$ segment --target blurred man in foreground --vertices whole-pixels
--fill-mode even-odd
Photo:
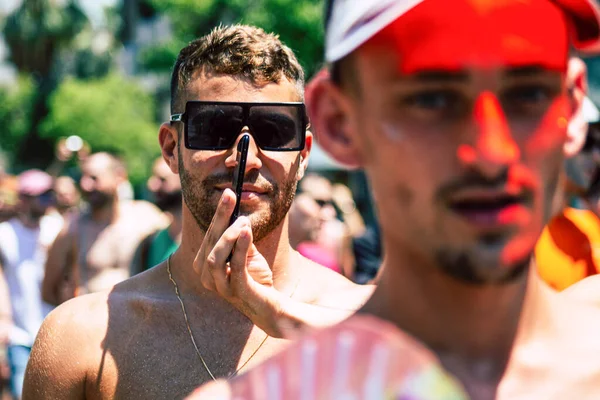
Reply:
[[[555,292],[543,283],[531,264],[536,241],[552,214],[553,201],[564,159],[577,154],[583,143],[584,130],[567,131],[568,122],[580,119],[585,87],[585,71],[570,75],[570,49],[600,51],[599,9],[589,1],[510,0],[334,1],[330,2],[326,44],[327,60],[332,63],[332,82],[321,81],[308,110],[321,146],[340,163],[365,169],[374,193],[381,226],[385,256],[377,287],[371,299],[359,312],[391,323],[424,344],[473,399],[597,399],[600,395],[600,360],[595,356],[600,350],[600,311],[592,306]],[[351,399],[375,386],[399,399],[411,389],[410,381],[389,382],[386,367],[369,380],[357,373],[368,362],[378,369],[385,354],[375,351],[356,358],[342,358],[356,348],[370,344],[351,340],[356,327],[347,322],[333,330],[341,349],[317,359],[318,376],[334,376],[332,391]],[[232,389],[268,390],[279,397],[304,387],[303,381],[293,379],[304,359],[299,357],[277,369],[268,369],[263,381],[242,381]],[[303,352],[319,351],[322,334]],[[286,356],[286,351],[267,363],[268,368]],[[270,385],[273,375],[282,377],[279,386]],[[440,398],[465,398],[457,394]]]

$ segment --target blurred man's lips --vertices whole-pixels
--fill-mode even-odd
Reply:
[[[527,215],[526,198],[522,195],[516,195],[505,192],[477,191],[471,191],[462,193],[452,197],[449,202],[449,208],[470,224],[479,228],[490,228],[488,229],[500,228],[504,226],[518,224]]]

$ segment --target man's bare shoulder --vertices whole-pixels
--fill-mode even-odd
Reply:
[[[303,264],[303,281],[310,279],[312,291],[315,300],[310,303],[326,307],[349,309],[357,309],[364,304],[373,293],[375,285],[361,285],[357,284],[340,274],[305,258]],[[300,285],[303,285],[301,281]]]
[[[106,330],[107,315],[108,311],[107,306],[108,292],[99,292],[74,298],[62,304],[52,311],[45,319],[38,337],[38,341],[53,340],[60,337],[60,342],[65,344],[74,345],[82,344],[86,346],[94,343],[95,336],[101,336]]]
[[[133,200],[129,201],[125,201],[120,204],[120,214],[122,217],[121,222],[128,227],[134,221],[136,228],[143,231],[147,230],[151,231],[166,228],[170,223],[169,219],[160,209],[150,202],[142,200]]]
[[[72,299],[53,310],[45,319],[38,333],[28,364],[24,384],[23,399],[54,398],[85,398],[86,384],[86,379],[88,375],[98,363],[101,357],[101,343],[106,332],[107,321],[106,312],[106,293],[96,293]]]

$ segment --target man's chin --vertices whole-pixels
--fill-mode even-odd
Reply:
[[[531,252],[509,263],[503,262],[502,249],[484,249],[478,248],[468,252],[460,251],[452,251],[448,250],[437,252],[436,257],[438,265],[443,272],[454,279],[470,285],[488,285],[509,284],[520,280],[526,273],[531,261]]]

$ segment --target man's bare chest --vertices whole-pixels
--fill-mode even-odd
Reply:
[[[175,313],[159,322],[154,318],[136,324],[127,330],[113,331],[107,336],[100,366],[92,378],[87,380],[92,384],[88,388],[89,398],[100,399],[124,399],[141,398],[148,399],[183,398],[200,385],[211,380],[211,374],[217,378],[231,376],[242,367],[246,369],[270,356],[287,343],[273,338],[267,338],[266,334],[249,323],[235,323],[235,319],[226,318],[207,327],[204,322],[194,318],[190,324],[198,352],[195,348],[182,315]]]

